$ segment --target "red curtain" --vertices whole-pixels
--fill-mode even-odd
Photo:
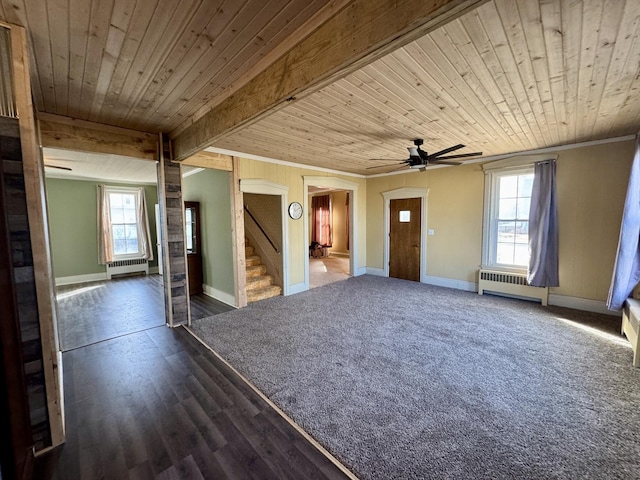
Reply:
[[[322,196],[316,196],[312,197],[312,227],[311,238],[312,242],[316,242],[323,246],[332,247],[331,207],[331,199],[329,195],[324,195]]]
[[[346,248],[348,252],[350,249],[350,204],[350,194],[351,193],[347,192],[346,197],[345,211],[346,225]]]

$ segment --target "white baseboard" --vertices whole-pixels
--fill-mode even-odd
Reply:
[[[370,275],[386,277],[384,269],[380,268],[368,267],[364,267],[365,269],[365,273]]]
[[[237,308],[235,296],[217,289],[208,285],[203,284],[203,293],[208,296],[224,303],[235,308]]]
[[[569,308],[621,317],[622,313],[621,311],[614,311],[607,309],[605,302],[588,299],[555,294],[549,294],[548,299],[548,304],[551,305]]]
[[[357,267],[355,270],[355,271],[352,276],[360,276],[368,273],[368,272],[366,267]]]
[[[308,290],[308,287],[304,282],[293,285],[289,285],[287,292],[287,296],[303,292]]]
[[[107,280],[107,276],[106,272],[97,273],[63,277],[55,277],[55,285],[58,286],[75,284],[92,282],[101,281]]]
[[[422,283],[456,289],[473,292],[478,292],[478,287],[477,283],[460,280],[434,276],[425,276]]]

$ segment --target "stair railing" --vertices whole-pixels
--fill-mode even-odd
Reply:
[[[245,211],[253,221],[268,241],[276,253],[280,254],[280,251],[268,234],[267,234],[262,226],[258,221],[253,215],[246,204],[244,204],[244,209]]]

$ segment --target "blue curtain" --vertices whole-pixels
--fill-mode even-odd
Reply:
[[[550,287],[559,286],[558,269],[558,234],[556,188],[556,160],[535,163],[534,178],[529,216],[529,243],[530,257],[527,280],[530,285],[542,287]]]
[[[620,233],[617,255],[607,303],[607,307],[611,310],[620,310],[624,303],[640,280],[640,253],[639,249],[640,229],[640,137],[636,137],[636,149],[629,180]]]

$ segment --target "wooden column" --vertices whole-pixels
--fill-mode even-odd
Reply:
[[[163,278],[165,298],[165,308],[167,324],[171,327],[190,323],[190,307],[187,277],[186,246],[184,228],[184,210],[181,189],[181,183],[180,164],[171,162],[171,153],[168,138],[163,134],[159,134],[158,193],[161,220],[160,225],[160,231],[163,259]]]
[[[232,157],[231,187],[232,229],[232,235],[233,241],[232,246],[234,262],[234,277],[236,305],[239,309],[247,305],[246,283],[245,231],[244,228],[244,214],[243,195],[240,189],[239,160],[237,157]]]
[[[42,451],[50,447],[54,447],[64,442],[64,429],[61,357],[58,347],[55,301],[43,165],[36,128],[31,92],[25,30],[21,27],[10,26],[15,103],[19,118],[18,123],[20,152],[13,160],[21,163],[21,172],[11,171],[17,176],[11,186],[17,189],[11,201],[18,202],[21,194],[18,187],[24,188],[25,209],[18,212],[23,220],[12,219],[17,230],[10,231],[10,235],[18,235],[20,241],[13,246],[19,249],[14,260],[22,262],[18,268],[14,265],[23,343],[28,341],[30,346],[25,346],[25,363],[30,358],[31,365],[26,371],[36,451]],[[7,208],[18,208],[18,203],[10,203]]]

